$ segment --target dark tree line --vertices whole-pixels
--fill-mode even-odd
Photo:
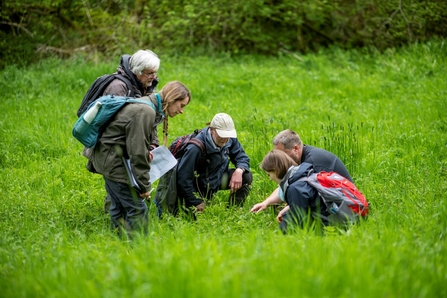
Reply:
[[[78,54],[88,57],[93,54],[115,57],[125,52],[131,52],[138,48],[148,48],[173,54],[187,54],[217,52],[224,52],[233,54],[248,53],[275,55],[280,52],[293,53],[305,53],[332,45],[348,49],[352,48],[371,47],[381,50],[391,47],[397,47],[415,42],[423,42],[430,39],[447,36],[447,0],[394,0],[390,1],[380,0],[251,0],[239,1],[217,0],[148,0],[0,0],[0,43],[1,67],[11,63],[29,63],[48,56],[68,57]]]

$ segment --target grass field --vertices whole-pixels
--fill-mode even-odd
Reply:
[[[242,209],[226,209],[227,192],[219,193],[195,222],[169,216],[161,220],[156,218],[154,205],[150,203],[149,236],[129,242],[120,240],[109,230],[110,220],[103,212],[104,184],[101,176],[85,171],[86,159],[81,155],[82,147],[71,135],[72,126],[76,120],[76,111],[85,92],[96,77],[116,70],[116,63],[93,63],[80,59],[67,61],[47,60],[23,70],[12,66],[0,71],[0,138],[0,297],[447,297],[447,207],[447,46],[443,40],[382,53],[333,49],[303,57],[285,56],[273,58],[250,56],[231,58],[225,56],[185,58],[161,57],[160,87],[170,80],[180,80],[191,89],[193,97],[184,114],[170,120],[169,140],[205,126],[215,113],[226,112],[234,118],[239,139],[251,159],[254,183],[248,200]],[[322,238],[309,230],[283,236],[278,229],[273,208],[258,214],[250,214],[250,208],[268,196],[275,186],[258,167],[263,157],[272,147],[271,140],[276,133],[287,128],[297,131],[305,143],[332,151],[344,161],[359,188],[370,201],[372,212],[368,221],[341,234],[330,230]]]

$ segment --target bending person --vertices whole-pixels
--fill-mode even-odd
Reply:
[[[232,118],[227,114],[223,113],[218,113],[213,118],[208,128],[204,129],[195,137],[205,145],[205,156],[203,156],[201,149],[194,144],[190,144],[186,147],[185,152],[178,165],[177,174],[177,186],[178,196],[181,202],[187,209],[192,208],[199,212],[203,212],[205,208],[205,201],[213,196],[217,191],[221,190],[230,189],[229,205],[235,205],[242,206],[249,193],[252,180],[252,175],[250,171],[250,160],[237,138],[237,134],[235,128]],[[235,167],[229,168],[230,161]]]
[[[136,99],[144,96],[148,96],[156,92],[156,87],[159,82],[157,75],[160,65],[160,59],[155,53],[150,50],[139,50],[132,55],[122,55],[118,66],[115,73],[123,76],[128,79],[132,86],[132,90]],[[131,96],[131,91],[125,82],[117,78],[110,82],[104,91],[103,95],[127,96]],[[150,146],[151,150],[159,146],[159,142],[157,130],[157,126],[162,122],[163,118],[161,114],[156,114],[154,124],[152,128],[152,133],[153,137]],[[104,199],[104,212],[108,214],[110,207],[110,197],[106,196]],[[166,135],[166,124],[165,122],[163,134]]]
[[[343,176],[352,182],[353,181],[348,171],[342,161],[337,156],[330,152],[323,149],[307,145],[304,145],[297,133],[289,129],[282,131],[275,136],[273,140],[274,149],[280,150],[284,152],[298,165],[299,165],[305,162],[311,164],[316,172],[324,171],[329,172],[333,171]],[[269,205],[281,203],[280,196],[280,188],[278,188],[273,191],[271,195],[262,202],[254,205],[249,212],[259,212],[266,209]]]
[[[302,228],[306,226],[310,227],[317,221],[316,225],[323,226],[329,225],[328,219],[329,213],[326,206],[315,189],[306,181],[300,181],[301,178],[307,177],[312,168],[311,164],[305,162],[299,165],[283,151],[274,149],[265,156],[261,164],[261,168],[266,172],[271,180],[279,184],[281,192],[280,200],[286,202],[288,205],[280,211],[277,217],[282,232],[286,233],[289,225],[297,226]]]
[[[85,155],[94,168],[90,170],[103,175],[105,182],[105,188],[111,203],[110,207],[111,229],[117,229],[121,236],[123,231],[130,232],[140,230],[147,234],[148,216],[148,208],[145,201],[150,198],[151,183],[149,181],[150,162],[152,161],[151,145],[155,136],[153,130],[157,117],[164,118],[167,123],[167,117],[173,117],[184,112],[184,108],[188,105],[191,99],[190,91],[181,82],[173,81],[165,85],[159,94],[161,101],[161,112],[156,112],[153,108],[143,103],[130,103],[125,105],[116,115],[104,131],[97,145],[92,149],[84,150]],[[130,161],[131,168],[140,192],[136,196],[128,181],[128,177],[121,156],[127,157]],[[152,102],[158,111],[158,102],[155,93],[139,99]]]

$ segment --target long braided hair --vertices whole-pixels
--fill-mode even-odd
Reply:
[[[189,89],[182,83],[178,81],[171,81],[166,84],[160,91],[159,93],[162,99],[162,109],[166,116],[163,121],[163,142],[164,146],[167,146],[168,130],[168,118],[167,113],[168,107],[177,101],[185,99],[187,97],[189,98],[188,105],[191,100],[191,93]]]

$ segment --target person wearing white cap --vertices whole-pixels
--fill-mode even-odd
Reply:
[[[249,193],[252,180],[252,175],[250,171],[250,160],[237,138],[237,134],[232,118],[227,114],[223,113],[219,113],[215,115],[207,128],[202,129],[196,138],[205,144],[205,151],[203,155],[201,148],[191,142],[186,148],[185,152],[178,165],[177,172],[177,193],[181,204],[188,209],[193,207],[199,212],[203,212],[205,208],[205,201],[211,198],[217,191],[230,189],[229,206],[233,205],[242,206]],[[230,161],[236,168],[229,168]]]

